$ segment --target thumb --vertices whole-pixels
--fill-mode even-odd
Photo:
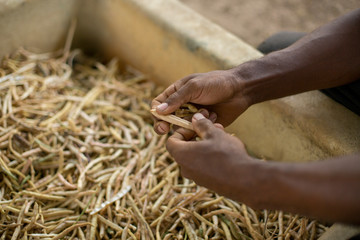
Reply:
[[[192,119],[192,123],[195,131],[200,138],[204,139],[208,139],[214,137],[214,135],[218,134],[221,130],[212,123],[211,120],[210,120],[206,118],[200,113],[195,113]]]
[[[169,114],[177,110],[182,105],[191,101],[192,100],[191,98],[193,91],[186,86],[182,86],[180,89],[174,92],[170,95],[168,97],[164,102],[156,107],[158,113],[163,114]]]

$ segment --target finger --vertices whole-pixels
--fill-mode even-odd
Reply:
[[[197,75],[195,74],[186,77],[169,86],[165,91],[152,100],[151,107],[152,108],[156,108],[160,105],[173,93],[184,84],[189,80],[195,76]],[[156,133],[162,135],[167,134],[170,130],[170,124],[164,121],[160,121],[160,120],[154,117],[154,129]],[[161,106],[160,109],[162,108]]]
[[[180,128],[177,128],[173,135],[169,137],[168,142],[170,141],[170,145],[174,143],[174,144],[188,141],[192,139],[196,134],[194,131],[187,129],[179,127]],[[209,112],[205,109],[200,109],[198,114],[205,118],[205,117],[209,117]],[[187,117],[184,119],[189,120],[191,120]]]
[[[201,113],[205,118],[209,118],[210,113],[209,112],[209,111],[203,108],[202,108],[198,110],[198,113]],[[191,122],[192,116],[191,115],[183,117],[183,119],[184,119]],[[177,131],[177,130],[182,128],[182,127],[174,125],[173,126],[173,130]],[[191,132],[195,133],[194,131]]]
[[[164,121],[162,121],[157,118],[153,115],[152,114],[152,118],[154,122],[153,126],[156,133],[160,135],[163,135],[169,132],[170,128],[170,124]],[[152,99],[151,107],[152,109],[161,104],[161,103],[154,99],[153,101]]]
[[[210,121],[212,120],[206,119],[201,113],[197,113],[193,116],[192,121],[192,123],[195,131],[201,138],[206,139],[213,137],[214,135],[218,133],[219,129]]]
[[[213,123],[215,123],[217,119],[217,114],[215,112],[211,112],[209,118]]]
[[[157,134],[162,135],[167,134],[170,130],[170,124],[164,121],[158,121],[156,120],[154,124],[154,129]]]
[[[166,99],[165,102],[157,106],[157,111],[162,113],[163,114],[169,114],[177,110],[180,106],[184,104],[192,101],[193,99],[194,92],[197,90],[193,88],[189,85],[185,85],[177,91],[175,92]]]
[[[202,108],[198,110],[198,113],[201,113],[205,118],[209,118],[210,120],[211,115],[207,109],[203,108]],[[190,121],[192,120],[190,119],[186,119]]]
[[[191,140],[195,137],[196,137],[196,133],[193,131],[183,128],[175,126],[173,126],[173,129],[177,132],[183,135],[186,141],[190,141]],[[205,118],[209,118],[209,112],[205,109],[201,108],[198,112],[202,114]],[[186,116],[188,117],[184,117],[185,120],[191,121],[191,116]]]
[[[198,85],[190,83],[191,78],[179,88],[175,90],[172,94],[167,97],[165,101],[156,107],[158,113],[163,114],[169,114],[173,112],[185,103],[191,102],[193,101],[195,97],[199,95],[199,89]]]
[[[170,154],[172,156],[176,159],[178,155],[178,153],[185,152],[186,150],[186,146],[187,146],[189,142],[186,141],[187,137],[187,135],[182,135],[185,134],[181,131],[175,131],[174,134],[169,137],[166,143],[166,148]]]
[[[222,124],[218,123],[214,123],[214,125],[215,127],[224,131],[224,126]]]
[[[188,129],[183,128],[179,128],[173,133],[177,133],[182,135],[183,136],[183,140],[186,141],[191,141],[196,135],[197,134],[193,131]]]
[[[167,100],[169,97],[170,96],[177,91],[188,81],[197,75],[198,74],[191,74],[193,75],[189,75],[177,81],[173,84],[172,84],[168,87],[160,94],[156,97],[154,99],[152,102],[151,106],[152,108],[156,108]],[[168,113],[162,113],[162,109],[164,105],[159,109],[158,113],[166,114]]]

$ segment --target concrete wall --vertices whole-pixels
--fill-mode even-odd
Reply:
[[[0,56],[11,53],[21,47],[37,52],[53,51],[54,49],[58,49],[64,46],[64,42],[72,19],[76,16],[79,2],[72,0],[19,0],[15,1],[6,1],[6,5],[5,3],[0,4]]]

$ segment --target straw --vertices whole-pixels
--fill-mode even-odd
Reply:
[[[106,64],[84,55],[77,49],[71,51],[68,43],[65,50],[52,53],[36,54],[21,49],[12,55],[4,58],[1,64],[0,83],[0,239],[97,239],[101,237],[105,239],[257,239],[309,237],[316,239],[328,228],[316,221],[310,221],[300,216],[274,211],[256,211],[244,205],[221,196],[182,177],[179,168],[165,149],[166,136],[158,136],[153,130],[149,103],[163,90],[137,71],[128,66],[121,67],[115,58]],[[191,123],[183,119],[198,111],[193,105],[185,104],[171,118],[189,127]]]

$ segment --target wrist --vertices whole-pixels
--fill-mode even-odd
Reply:
[[[250,87],[247,79],[250,79],[250,76],[249,71],[251,71],[250,67],[248,67],[249,63],[248,62],[234,68],[227,70],[233,80],[233,97],[240,100],[241,101],[241,105],[245,106],[245,109],[249,108],[252,105],[256,103],[253,94],[249,91]]]
[[[253,158],[245,162],[239,162],[235,168],[237,170],[233,172],[236,173],[234,177],[233,175],[233,179],[229,178],[229,182],[233,183],[232,189],[236,191],[231,192],[235,195],[229,197],[242,202],[243,202],[252,207],[259,209],[265,207],[268,191],[267,186],[270,179],[272,179],[271,175],[273,174],[269,169],[268,163],[257,159]]]
[[[245,99],[248,104],[248,107],[257,103],[264,101],[261,97],[260,92],[263,92],[262,88],[263,80],[262,76],[264,73],[260,67],[259,60],[252,61],[246,62],[234,68],[230,69],[230,70],[237,82],[235,90],[237,96]]]
[[[298,67],[287,63],[290,61],[283,52],[279,51],[255,60],[249,61],[231,69],[232,73],[236,76],[240,89],[236,89],[242,96],[246,98],[250,105],[277,98],[283,97],[292,94],[297,93],[294,76],[295,69]]]
[[[292,210],[292,207],[286,205],[288,204],[283,202],[292,198],[287,195],[291,190],[286,182],[292,178],[286,173],[290,172],[294,173],[294,169],[289,165],[276,162],[262,161],[258,159],[252,158],[252,160],[246,163],[240,163],[237,167],[238,178],[234,182],[233,188],[237,190],[234,199],[244,203],[255,209],[280,209],[285,207],[287,209]]]

